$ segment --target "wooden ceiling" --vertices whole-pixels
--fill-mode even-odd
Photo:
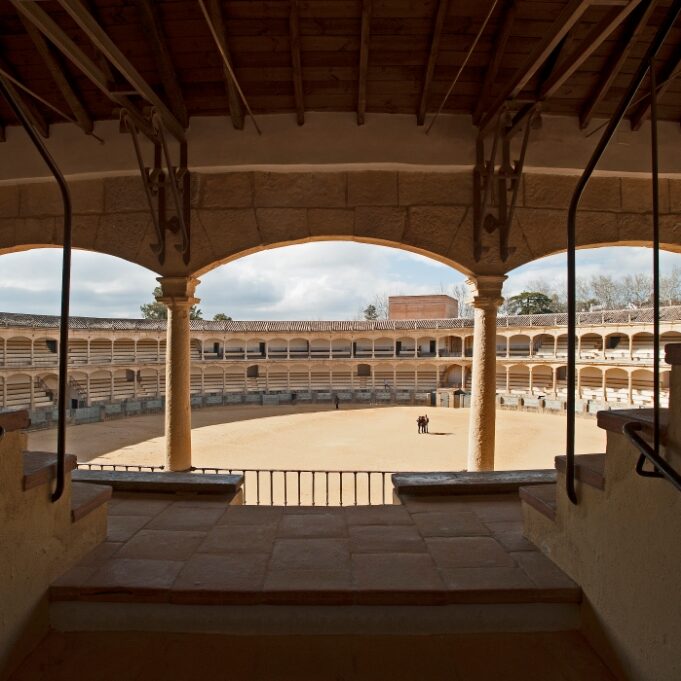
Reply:
[[[141,113],[154,94],[183,129],[191,116],[230,116],[235,127],[243,127],[245,109],[213,38],[221,41],[246,100],[255,114],[290,112],[302,125],[309,111],[357,112],[358,125],[372,112],[410,114],[419,125],[443,104],[443,99],[470,52],[470,56],[443,108],[443,112],[470,114],[478,125],[489,126],[504,106],[516,111],[539,101],[544,112],[577,116],[586,128],[594,118],[610,115],[670,5],[681,0],[599,0],[416,0],[202,0],[216,31],[212,36],[199,0],[4,0],[0,5],[0,69],[76,120],[86,133],[92,130],[92,121],[115,118],[122,106]],[[681,122],[681,57],[681,26],[677,21],[658,57],[659,118]],[[43,135],[60,116],[11,84],[17,91]],[[64,54],[64,46],[55,37],[54,26],[96,66],[98,77],[88,76]],[[644,90],[629,113],[633,128],[640,126],[649,113]],[[1,127],[17,124],[4,100],[0,105]],[[53,26],[48,32],[21,8],[46,15]],[[123,67],[102,42],[109,39],[128,62]],[[145,92],[130,74],[130,66],[150,89]],[[91,29],[93,20],[105,35]]]

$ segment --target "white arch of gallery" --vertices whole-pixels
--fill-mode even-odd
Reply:
[[[189,313],[201,275],[216,266],[261,249],[313,240],[340,239],[395,246],[432,257],[467,274],[475,316],[469,470],[488,470],[494,468],[495,336],[496,316],[509,270],[565,248],[566,210],[577,177],[587,161],[598,136],[585,137],[572,118],[545,115],[530,136],[522,178],[519,182],[511,222],[500,220],[499,197],[481,207],[480,166],[476,167],[476,131],[469,116],[445,115],[428,137],[409,115],[373,114],[359,127],[351,113],[308,114],[308,123],[301,127],[288,115],[259,116],[262,137],[249,126],[237,131],[218,118],[194,117],[185,135],[188,156],[180,210],[186,229],[181,228],[170,191],[166,192],[166,216],[157,232],[152,216],[157,207],[149,204],[129,135],[120,133],[117,122],[97,122],[96,132],[106,142],[102,146],[70,124],[52,124],[47,144],[68,179],[74,202],[74,246],[118,256],[156,271],[169,310],[166,413],[167,469],[186,471],[191,465]],[[607,153],[585,195],[578,218],[578,245],[647,244],[650,239],[649,133],[645,127],[639,132],[621,131],[618,143]],[[0,253],[61,244],[61,203],[55,186],[19,128],[10,127],[8,133],[0,169]],[[670,142],[661,148],[661,229],[664,248],[681,252],[681,157],[673,152],[681,140],[678,124],[661,122],[661,137]],[[142,139],[142,154],[148,163],[153,157],[153,146]],[[513,138],[508,151],[514,159],[519,155],[519,138]],[[490,232],[481,224],[487,214],[496,216]],[[180,160],[179,145],[169,141],[171,156]],[[507,215],[513,192],[508,191]],[[498,168],[491,181],[499,182]]]

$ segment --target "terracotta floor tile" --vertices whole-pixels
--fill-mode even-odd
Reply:
[[[428,548],[436,563],[441,568],[480,567],[514,567],[515,563],[512,557],[491,537],[455,537],[447,538],[439,537],[426,539]]]
[[[133,589],[165,589],[170,587],[185,563],[179,561],[136,559],[123,559],[113,558],[100,566],[88,581],[87,586],[102,589],[117,587],[123,587]]]
[[[217,523],[219,525],[229,524],[248,525],[263,525],[267,524],[274,525],[278,524],[283,514],[283,507],[263,506],[230,506],[219,519]]]
[[[154,518],[148,525],[146,529],[169,530],[184,530],[207,531],[213,527],[217,521],[224,513],[223,508],[180,507],[172,506],[163,511]]]
[[[471,505],[468,510],[475,512],[483,522],[499,522],[518,521],[522,520],[522,512],[519,497],[515,494],[507,494],[503,495],[476,495],[474,500],[471,500]]]
[[[439,537],[489,535],[490,531],[481,521],[475,513],[469,512],[454,512],[433,511],[429,512],[417,513],[413,515],[413,521],[423,537]]]
[[[404,506],[410,514],[431,511],[450,511],[455,512],[470,511],[470,498],[458,495],[443,495],[441,496],[410,496],[402,498]]]
[[[352,590],[353,582],[351,571],[347,570],[269,570],[265,576],[264,591],[299,591],[313,590]]]
[[[427,554],[406,554],[402,553],[362,554],[358,553],[352,555],[352,563],[355,586],[358,590],[442,590],[444,586],[431,557]]]
[[[426,544],[414,526],[404,526],[363,525],[349,527],[350,545],[350,552],[355,553],[423,553],[427,552]]]
[[[615,678],[580,632],[573,631],[565,632],[544,632],[539,635],[550,655],[556,660],[556,664],[560,669],[566,681],[610,681],[614,681]]]
[[[350,563],[349,554],[348,540],[332,538],[326,539],[316,538],[290,539],[276,539],[270,565],[270,570],[299,569],[343,570],[349,568]]]
[[[124,542],[128,540],[138,531],[153,519],[149,516],[123,515],[121,516],[108,516],[107,533],[107,542]]]
[[[386,505],[384,506],[367,506],[345,507],[343,511],[345,515],[348,526],[355,525],[412,525],[411,517],[406,508],[400,505]]]
[[[157,514],[164,510],[171,504],[172,500],[167,498],[167,494],[165,499],[140,497],[140,495],[121,497],[114,495],[108,505],[108,513],[110,516],[117,515],[147,515],[152,516]]]
[[[444,568],[440,570],[441,577],[447,588],[451,590],[475,590],[479,589],[502,590],[516,590],[521,589],[536,590],[536,586],[520,568],[514,567],[465,567],[463,568]]]
[[[174,507],[187,508],[217,508],[225,511],[229,506],[229,500],[232,495],[228,496],[201,494],[178,494],[172,503]]]
[[[173,530],[151,530],[143,529],[122,546],[115,558],[132,558],[164,560],[186,560],[194,553],[206,536],[204,532]]]
[[[546,556],[538,551],[532,552],[519,552],[511,554],[519,565],[528,575],[533,582],[542,588],[569,588],[579,589],[578,585]]]
[[[263,583],[269,554],[232,554],[228,555],[204,554],[197,554],[190,558],[184,565],[173,585],[173,591],[256,591],[261,589]]]
[[[123,542],[117,542],[105,541],[98,545],[79,561],[78,566],[86,566],[98,564],[110,558],[123,546]]]
[[[531,551],[536,551],[538,548],[523,536],[522,532],[501,532],[493,534],[495,538],[508,552]]]
[[[278,526],[277,536],[283,538],[305,537],[334,538],[347,537],[347,529],[344,515],[339,511],[334,513],[301,514],[285,513]]]
[[[85,585],[86,583],[99,568],[99,566],[95,564],[85,565],[78,564],[52,582],[52,587],[77,587]]]
[[[198,549],[198,553],[271,553],[275,537],[276,528],[272,525],[221,525],[215,527],[206,534]]]

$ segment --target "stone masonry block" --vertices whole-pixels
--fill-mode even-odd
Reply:
[[[29,245],[43,245],[60,244],[63,242],[61,234],[63,224],[61,219],[58,220],[53,217],[31,217],[23,220],[21,225],[18,225],[15,235],[18,244]],[[55,227],[58,221],[59,225],[58,231]]]
[[[272,244],[304,239],[310,236],[307,227],[307,210],[298,208],[258,208],[256,212],[256,218],[263,243]]]
[[[105,212],[109,214],[114,213],[145,211],[149,212],[149,208],[141,178],[136,176],[112,177],[105,179]]]
[[[355,211],[355,225],[354,232],[355,236],[362,236],[378,241],[399,242],[402,238],[405,229],[406,219],[406,209],[394,207],[358,207]]]
[[[290,173],[258,172],[254,174],[255,206],[261,207],[346,207],[347,178],[345,173],[331,172],[294,172]]]
[[[20,188],[16,185],[7,185],[3,186],[0,186],[0,217],[2,218],[19,216],[20,212]]]
[[[204,208],[230,208],[249,207],[253,206],[253,184],[252,173],[240,172],[225,173],[201,176],[201,198],[200,205]]]
[[[206,235],[212,246],[211,260],[203,264],[204,266],[214,261],[218,261],[240,252],[256,248],[262,245],[254,210],[250,209],[224,209],[220,210],[202,210],[196,211],[196,216],[203,226]]]
[[[398,172],[380,171],[348,172],[348,206],[377,206],[388,205],[395,206],[398,202]]]
[[[72,198],[74,214],[101,214],[104,210],[104,185],[103,181],[99,179],[93,180],[83,180],[69,183]]]
[[[100,219],[99,215],[74,215],[72,229],[73,243],[75,247],[93,251],[95,247]]]
[[[148,211],[135,213],[119,214],[106,214],[101,217],[100,225],[95,242],[95,250],[117,256],[136,263],[138,252],[144,243],[147,248],[154,238],[151,217]]]
[[[465,206],[472,205],[473,200],[472,185],[472,172],[427,172],[410,171],[399,173],[399,205],[460,205]]]
[[[681,215],[660,215],[660,238],[662,243],[673,244],[678,248],[678,244],[681,243]]]
[[[670,211],[673,213],[681,213],[681,179],[668,179],[670,202]]]
[[[622,194],[622,209],[633,213],[648,212],[652,212],[652,181],[648,178],[621,178]],[[669,188],[668,181],[662,177],[659,182],[659,198],[660,212],[669,213]]]
[[[567,210],[578,178],[574,176],[551,174],[528,174],[524,175],[524,206],[532,208],[555,208]],[[620,211],[620,179],[616,177],[600,177],[596,176],[591,179],[583,195],[580,205],[581,209],[605,210]]]
[[[311,236],[345,236],[352,235],[354,231],[355,211],[352,209],[308,209],[308,214],[307,218],[309,231]]]
[[[515,219],[514,230],[518,225],[535,257],[540,257],[566,249],[566,225],[567,215],[565,210],[555,210],[517,207],[515,213]]]
[[[16,241],[15,233],[21,229],[22,220],[15,218],[0,218],[0,252],[5,248],[15,245]]]
[[[55,216],[63,214],[63,205],[57,185],[53,182],[38,182],[25,184],[21,188],[21,215],[25,217]]]
[[[408,224],[404,236],[404,242],[413,245],[425,250],[441,255],[446,255],[454,239],[466,211],[465,207],[439,206],[410,207],[408,214]]]
[[[608,213],[596,211],[580,211],[577,219],[576,232],[576,240],[577,246],[601,245],[608,244],[615,244],[618,239],[618,215],[614,213]]]

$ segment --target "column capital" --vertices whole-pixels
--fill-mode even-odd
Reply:
[[[496,309],[503,303],[503,298],[501,294],[503,285],[507,278],[507,275],[480,275],[478,276],[472,276],[464,282],[469,287],[471,296],[468,302],[475,308],[482,309]]]
[[[197,285],[201,282],[197,278],[192,276],[186,277],[179,276],[175,277],[157,277],[163,295],[157,297],[157,301],[169,306],[179,307],[184,306],[190,307],[199,303],[200,299],[196,298],[194,295]]]

